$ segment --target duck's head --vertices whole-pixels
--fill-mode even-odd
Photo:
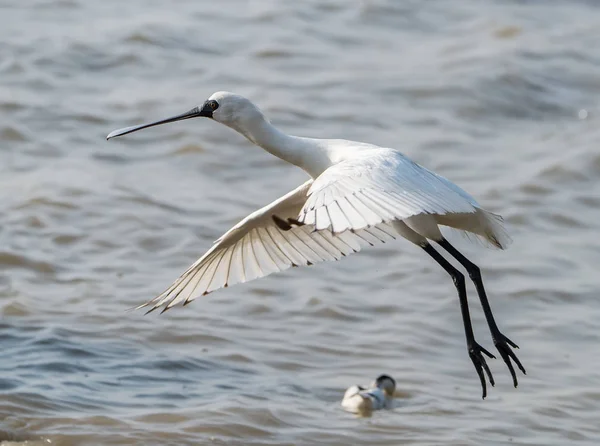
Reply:
[[[396,383],[394,379],[387,375],[381,375],[374,381],[374,386],[379,388],[383,391],[386,396],[390,398],[394,396],[395,391],[396,387]]]

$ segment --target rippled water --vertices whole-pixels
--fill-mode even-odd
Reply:
[[[592,1],[542,2],[345,0],[199,2],[40,0],[22,2],[3,0],[0,7],[0,442],[56,445],[207,444],[532,445],[598,444],[600,440],[600,237],[600,129],[598,123],[600,84],[600,8]],[[503,331],[522,347],[518,353],[529,373],[515,390],[501,360],[489,361],[498,383],[484,402],[466,350],[457,299],[450,279],[432,260],[406,241],[393,242],[332,264],[293,270],[221,291],[160,316],[124,311],[161,291],[238,219],[303,182],[304,173],[253,147],[229,129],[201,120],[160,127],[108,143],[103,138],[112,129],[182,113],[222,88],[251,97],[281,129],[293,134],[354,139],[395,147],[456,182],[476,196],[484,206],[507,217],[515,242],[508,251],[498,252],[462,243],[461,250],[482,267],[494,311]],[[396,409],[358,420],[338,406],[345,388],[385,372],[397,378],[401,393]],[[470,289],[476,337],[485,347],[493,348],[474,290]]]

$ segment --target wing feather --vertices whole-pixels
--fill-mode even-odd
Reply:
[[[287,230],[282,229],[273,221],[273,215],[283,220],[296,219],[307,199],[307,193],[313,181],[309,181],[267,206],[251,214],[218,239],[207,253],[190,266],[169,288],[155,298],[139,307],[149,307],[149,312],[161,307],[165,311],[180,303],[187,304],[199,297],[220,288],[248,281],[296,266],[309,265],[317,262],[338,260],[342,257],[361,250],[363,246],[389,240],[389,233],[391,229],[384,224],[358,231],[341,231],[335,234],[328,230],[317,230],[323,220],[327,226],[332,219],[339,222],[337,227],[351,228],[350,222],[334,200],[333,192],[324,193],[322,200],[323,205],[327,202],[335,204],[330,208],[322,206],[314,210],[315,224],[295,225],[290,223],[291,228]],[[360,208],[372,218],[371,210]]]
[[[308,198],[299,214],[298,221],[308,224],[316,224],[318,229],[329,229],[335,233],[372,227],[424,213],[442,215],[453,213],[475,213],[480,207],[473,198],[453,183],[415,163],[397,151],[390,149],[369,150],[358,156],[341,162],[329,168],[316,179],[308,191]],[[320,211],[324,208],[328,209],[327,213]]]
[[[207,252],[193,264],[166,290],[155,298],[139,307],[150,307],[150,312],[162,306],[164,311],[179,303],[187,304],[200,296],[220,288],[248,281],[296,266],[308,265],[319,262],[337,260],[366,246],[394,239],[397,234],[391,222],[422,214],[433,214],[439,217],[439,222],[486,237],[502,247],[506,238],[500,233],[501,225],[498,217],[482,209],[470,195],[446,179],[411,161],[399,152],[390,149],[366,150],[354,158],[334,164],[314,180],[310,180],[272,203],[252,213],[220,237]],[[476,212],[485,224],[479,228],[470,228],[462,217]]]

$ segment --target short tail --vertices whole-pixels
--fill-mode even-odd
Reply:
[[[436,215],[436,221],[440,224],[458,230],[465,236],[471,240],[481,242],[485,245],[500,249],[505,249],[511,244],[512,240],[508,234],[501,216],[485,210],[478,208],[475,213],[458,213],[442,215]]]
[[[482,221],[482,227],[485,228],[484,233],[478,236],[482,237],[493,246],[499,249],[505,249],[513,242],[506,229],[503,218],[499,215],[491,212],[479,209],[478,212]]]

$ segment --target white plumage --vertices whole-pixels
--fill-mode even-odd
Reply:
[[[162,307],[164,311],[180,303],[186,304],[203,295],[220,288],[256,279],[292,267],[334,260],[360,250],[364,246],[386,241],[400,235],[421,247],[441,265],[454,279],[461,301],[470,354],[481,379],[485,397],[485,384],[481,370],[486,370],[493,385],[493,380],[481,353],[482,349],[474,340],[467,307],[463,276],[434,250],[429,241],[437,242],[467,268],[476,285],[495,342],[511,371],[515,385],[517,381],[509,361],[509,356],[524,370],[506,343],[515,345],[500,333],[493,319],[477,267],[466,259],[442,237],[439,226],[448,226],[476,236],[498,248],[505,248],[510,240],[503,228],[500,217],[482,209],[473,197],[448,180],[413,162],[399,151],[359,142],[335,139],[316,139],[286,135],[270,124],[259,109],[244,97],[226,92],[216,92],[201,106],[181,115],[148,124],[120,129],[108,135],[108,139],[156,125],[197,117],[209,117],[232,128],[272,154],[305,170],[311,179],[274,202],[254,212],[221,236],[208,251],[160,295],[138,308],[149,306],[149,311]]]
[[[463,230],[468,230],[484,238],[498,248],[504,247],[511,241],[502,229],[500,217],[481,209],[475,199],[448,180],[415,163],[396,150],[376,147],[371,150],[363,151],[328,168],[314,181],[308,192],[308,198],[301,211],[299,221],[312,225],[319,231],[328,229],[335,233],[341,233],[349,229],[357,230],[384,222],[401,221],[417,215],[431,215],[435,222]],[[454,220],[443,217],[453,215]]]
[[[309,180],[298,188],[276,201],[248,216],[219,238],[208,252],[197,261],[174,283],[163,293],[144,306],[152,304],[152,309],[165,305],[167,309],[181,302],[187,303],[199,296],[223,287],[256,279],[295,266],[307,265],[325,261],[337,260],[351,253],[360,251],[362,247],[395,238],[396,232],[389,224],[381,223],[376,226],[334,235],[329,231],[315,231],[311,225],[292,226],[287,230],[281,230],[272,218],[273,214],[284,220],[297,217],[306,199],[306,194],[313,180]]]
[[[418,244],[438,234],[423,233],[427,224],[410,225],[410,217],[427,215],[436,228],[440,224],[471,232],[499,248],[505,247],[509,240],[502,228],[499,217],[481,209],[475,199],[453,183],[417,164],[396,150],[353,141],[304,138],[285,135],[270,124],[256,106],[241,96],[225,92],[217,92],[206,102],[219,104],[212,112],[212,118],[233,128],[273,154],[306,170],[312,178],[286,195],[249,215],[219,238],[207,253],[200,258],[165,291],[139,308],[150,305],[150,311],[163,306],[165,310],[179,303],[187,304],[198,297],[221,288],[256,279],[288,268],[334,260],[358,251],[364,246],[386,241],[399,234]],[[283,230],[274,222],[273,215],[285,222],[288,218],[297,221],[289,230]],[[130,133],[157,123],[114,131],[108,138]],[[172,122],[176,117],[164,121]]]

